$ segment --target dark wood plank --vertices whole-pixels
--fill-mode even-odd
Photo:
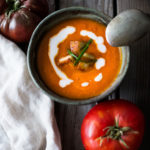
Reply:
[[[48,1],[49,9],[49,13],[51,13],[51,12],[55,11],[56,7],[56,5],[55,0],[46,0]]]
[[[57,121],[61,136],[63,150],[82,150],[84,149],[81,141],[80,133],[80,129],[82,121],[87,112],[92,108],[95,104],[80,106],[76,106],[64,105],[56,103],[55,106],[55,112]],[[82,6],[96,9],[105,13],[111,16],[111,17],[114,15],[113,10],[113,0],[71,0],[57,0],[57,9],[64,8],[72,6]],[[59,1],[59,5],[58,3]]]
[[[146,34],[145,37],[136,42],[131,45],[131,51],[130,66],[126,76],[120,88],[120,97],[126,99],[127,99],[135,103],[141,108],[145,115],[146,121],[146,129],[144,141],[142,147],[141,145],[141,150],[146,150],[150,149],[149,141],[150,125],[150,76],[150,34]],[[148,0],[117,0],[117,7],[118,13],[124,10],[131,8],[137,8],[142,10],[145,12],[150,14],[150,1]]]
[[[106,14],[112,17],[114,16],[113,9],[113,0],[59,0],[60,4],[60,8],[62,8],[74,6],[81,6],[95,9],[105,13]]]

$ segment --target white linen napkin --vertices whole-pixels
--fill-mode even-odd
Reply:
[[[53,102],[36,87],[33,83],[29,75],[27,68],[26,57],[24,53],[12,42],[8,40],[1,35],[0,36],[0,150],[61,150],[60,138],[55,119],[54,114],[54,109]]]

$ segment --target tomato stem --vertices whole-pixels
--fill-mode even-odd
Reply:
[[[103,131],[107,130],[104,136],[101,136],[96,139],[96,140],[100,140],[100,146],[102,146],[103,141],[106,137],[108,141],[110,139],[114,140],[117,140],[122,144],[128,149],[129,147],[122,138],[122,136],[128,132],[130,132],[134,134],[139,134],[139,133],[138,131],[134,131],[132,128],[128,127],[120,127],[119,124],[119,118],[118,116],[115,120],[115,125],[113,126],[109,126],[103,129]]]
[[[8,9],[7,9],[5,14],[9,19],[11,15],[11,14],[16,11],[20,9],[21,8],[20,5],[21,7],[21,2],[18,0],[6,0],[7,6],[8,4]]]

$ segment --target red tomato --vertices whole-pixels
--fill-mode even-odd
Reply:
[[[81,131],[81,136],[83,144],[85,148],[85,150],[138,150],[143,138],[145,122],[143,113],[133,104],[127,101],[123,100],[112,100],[110,101],[102,102],[91,109],[85,117],[82,124]]]
[[[0,32],[7,37],[17,42],[25,42],[29,41],[30,38],[33,31],[42,18],[46,16],[48,13],[48,7],[47,0],[0,0]]]

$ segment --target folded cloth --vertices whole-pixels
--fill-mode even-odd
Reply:
[[[54,109],[53,102],[36,87],[33,83],[29,75],[27,68],[26,57],[24,53],[12,42],[8,40],[1,35],[0,36],[0,150],[61,150],[60,138],[55,119],[54,114]]]

